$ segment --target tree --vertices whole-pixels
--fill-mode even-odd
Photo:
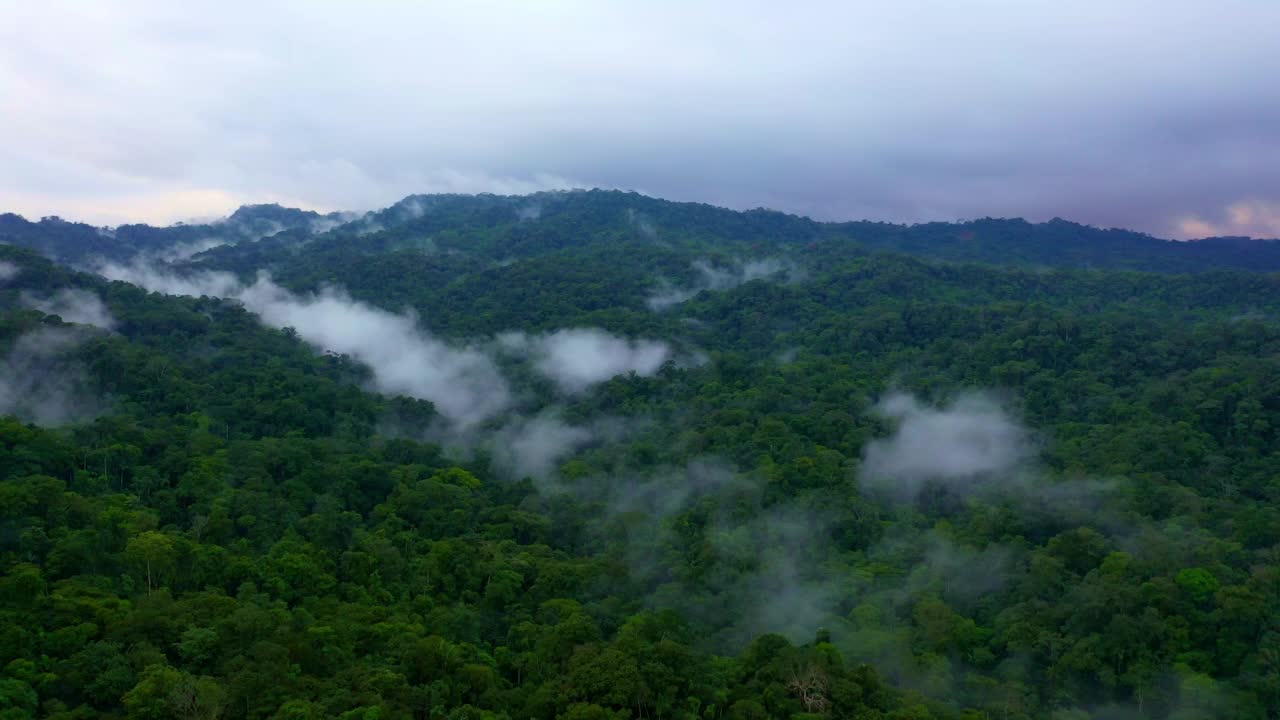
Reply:
[[[136,567],[142,571],[149,593],[153,590],[166,574],[172,571],[176,558],[175,545],[172,538],[160,531],[148,530],[130,539],[125,549],[125,557]]]

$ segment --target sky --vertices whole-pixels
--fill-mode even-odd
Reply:
[[[110,224],[132,221],[160,223],[225,215],[243,202],[272,202],[327,211],[376,209],[416,192],[524,192],[569,187],[619,188],[736,208],[767,207],[824,219],[868,219],[909,222],[1019,216],[1040,222],[1055,217],[1179,238],[1224,234],[1280,237],[1280,47],[1280,3],[1275,0],[983,0],[646,2],[367,2],[83,2],[0,0],[0,210]]]

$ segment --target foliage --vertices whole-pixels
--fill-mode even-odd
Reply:
[[[429,402],[366,392],[369,371],[346,357],[318,353],[289,330],[271,330],[230,300],[167,297],[64,268],[27,250],[0,244],[0,260],[20,268],[0,289],[0,358],[33,330],[72,327],[23,300],[72,288],[99,294],[117,323],[61,351],[103,409],[60,428],[0,417],[0,718],[840,718],[1275,717],[1280,703],[1280,278],[1256,272],[1136,273],[1239,265],[1269,249],[1180,249],[1116,231],[986,220],[961,226],[827,226],[769,212],[734,213],[616,193],[566,193],[523,198],[420,196],[326,233],[285,233],[212,250],[180,268],[272,273],[299,293],[333,283],[393,313],[411,307],[434,333],[472,343],[502,331],[592,326],[699,347],[703,361],[668,365],[651,377],[621,376],[566,399],[537,384],[525,389],[529,411],[555,405],[568,421],[625,426],[566,456],[553,483],[509,477],[482,447],[468,455],[424,439],[437,418]],[[875,403],[895,389],[941,404],[969,389],[992,389],[1035,437],[1026,473],[985,494],[937,484],[906,500],[877,494],[862,480],[868,444],[895,432]],[[697,288],[696,259],[724,266],[767,255],[797,267],[793,277],[706,288],[664,312],[645,304],[662,282]],[[1005,261],[1008,266],[952,264],[945,259]],[[876,254],[887,248],[931,257]]]

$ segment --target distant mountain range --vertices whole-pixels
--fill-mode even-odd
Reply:
[[[764,209],[739,212],[703,204],[675,202],[619,191],[594,190],[539,193],[525,196],[465,195],[412,195],[385,209],[366,213],[319,213],[271,204],[243,206],[222,221],[159,227],[136,223],[107,229],[50,216],[34,222],[15,214],[0,214],[0,242],[28,247],[61,262],[76,264],[98,259],[121,261],[143,254],[167,261],[209,253],[235,265],[262,263],[301,245],[314,243],[318,249],[356,246],[368,252],[410,249],[479,253],[493,258],[532,257],[566,248],[637,239],[666,245],[710,249],[778,249],[898,253],[944,261],[1054,268],[1089,268],[1181,273],[1226,270],[1280,272],[1280,241],[1220,236],[1191,241],[1171,241],[1123,229],[1101,229],[1056,218],[1046,223],[988,218],[964,222],[938,222],[910,225],[875,222],[824,222]]]

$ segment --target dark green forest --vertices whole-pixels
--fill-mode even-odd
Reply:
[[[769,211],[738,212],[595,190],[525,196],[413,196],[374,214],[325,216],[274,206],[247,206],[221,224],[101,229],[62,220],[0,216],[0,718],[500,719],[1174,719],[1280,717],[1280,242],[1221,238],[1181,243],[1059,221],[984,220],[951,224],[821,223]]]

